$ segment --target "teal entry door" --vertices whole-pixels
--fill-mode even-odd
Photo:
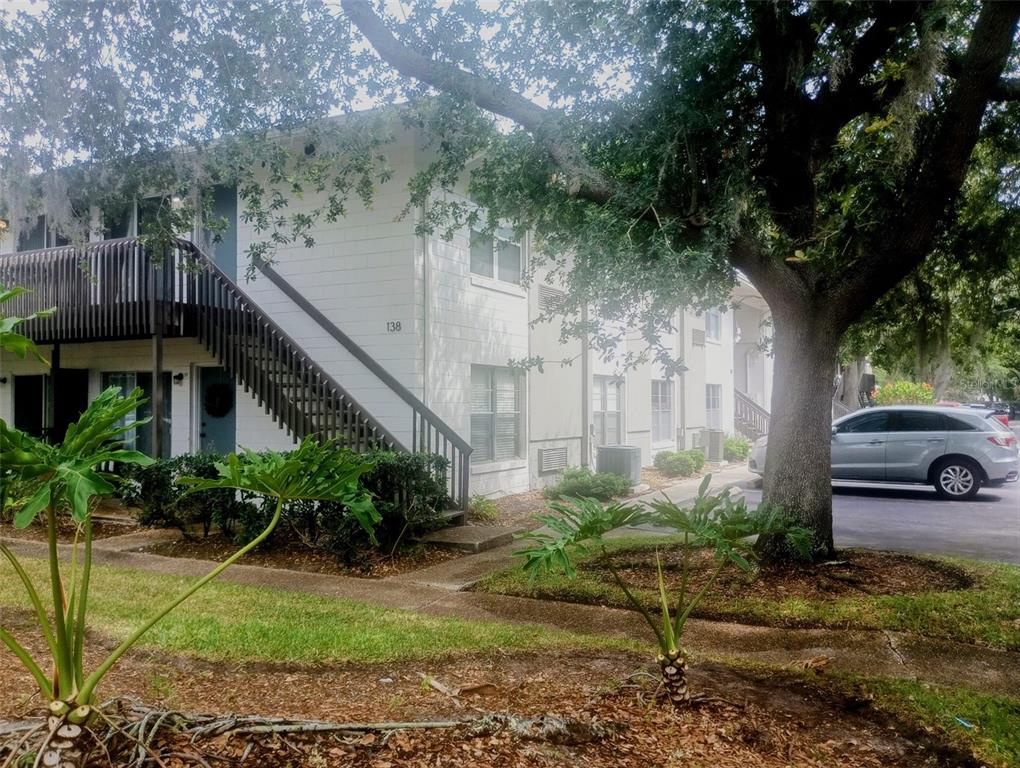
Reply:
[[[236,414],[235,401],[236,387],[233,378],[221,367],[199,367],[199,450],[203,452],[221,454],[232,452],[236,449]]]

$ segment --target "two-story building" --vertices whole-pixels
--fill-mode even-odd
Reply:
[[[156,417],[130,438],[139,449],[161,455],[267,447],[285,449],[309,432],[343,438],[356,448],[374,444],[444,453],[451,461],[451,491],[459,504],[470,495],[510,493],[543,486],[567,466],[593,463],[597,445],[639,445],[644,465],[660,450],[706,445],[706,435],[762,432],[771,394],[771,360],[764,348],[769,310],[747,282],[740,282],[732,307],[702,314],[679,313],[672,343],[688,371],[670,377],[654,362],[623,371],[619,361],[596,355],[579,339],[562,344],[557,321],[533,322],[562,298],[563,286],[548,284],[542,272],[525,281],[534,244],[506,233],[459,232],[452,240],[416,234],[416,216],[400,216],[407,203],[407,182],[424,161],[418,140],[409,134],[388,150],[393,177],[378,189],[370,209],[352,202],[348,214],[334,223],[319,221],[313,228],[314,246],[281,245],[273,265],[248,282],[244,254],[256,235],[240,215],[236,188],[214,188],[214,211],[229,223],[219,242],[201,253],[202,232],[185,233],[179,246],[157,255],[137,242],[159,197],[141,199],[116,216],[93,207],[90,241],[85,248],[72,247],[40,217],[31,229],[14,223],[0,234],[0,283],[22,285],[34,291],[3,308],[16,314],[55,305],[58,313],[28,325],[52,366],[5,354],[0,360],[0,416],[33,434],[60,433],[103,388],[139,386],[153,397],[143,414]],[[514,368],[508,361],[544,356],[543,370]],[[309,194],[292,206],[313,208],[322,202]],[[621,352],[644,344],[636,335],[621,342]]]

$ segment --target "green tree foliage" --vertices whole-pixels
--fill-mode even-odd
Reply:
[[[373,183],[389,176],[381,155],[396,126],[422,134],[425,165],[411,178],[407,197],[421,229],[448,234],[470,222],[534,232],[535,252],[571,290],[561,312],[564,335],[588,334],[597,349],[613,345],[621,327],[641,329],[651,354],[667,366],[679,363],[661,341],[681,305],[705,309],[726,302],[738,269],[751,280],[772,308],[777,377],[763,495],[812,528],[819,556],[833,553],[829,475],[829,403],[839,346],[847,330],[932,254],[952,222],[977,142],[1016,133],[1019,92],[1015,3],[770,3],[741,0],[621,3],[412,3],[397,14],[364,0],[342,0],[340,12],[323,2],[284,0],[255,4],[168,0],[154,13],[128,0],[99,5],[56,0],[31,19],[5,20],[0,42],[5,101],[0,107],[0,193],[11,217],[25,218],[29,200],[57,200],[83,221],[80,200],[140,189],[145,162],[164,170],[167,191],[194,201],[204,183],[233,177],[258,235],[249,256],[257,262],[272,257],[275,243],[305,241],[314,218],[342,216],[350,196],[370,198]],[[351,119],[315,142],[267,133],[353,106],[355,95],[363,103],[403,105],[399,117]],[[289,202],[320,189],[327,197],[312,213],[290,209]],[[126,155],[135,171],[110,178],[99,163]],[[996,158],[991,172],[1004,173],[1007,160]],[[75,159],[73,173],[50,172]]]

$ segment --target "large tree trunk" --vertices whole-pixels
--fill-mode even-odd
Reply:
[[[839,336],[816,312],[806,309],[774,316],[775,374],[765,467],[763,502],[780,507],[788,516],[813,531],[812,551],[815,558],[828,558],[834,554],[830,455],[831,451],[831,406]],[[768,560],[789,559],[793,554],[780,538],[764,537],[758,544],[759,553]]]

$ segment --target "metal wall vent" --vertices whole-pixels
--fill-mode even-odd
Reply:
[[[557,447],[555,448],[546,448],[538,450],[539,473],[547,473],[562,470],[567,466],[567,447]]]
[[[540,311],[544,313],[558,311],[564,304],[566,297],[566,292],[541,283],[538,287],[538,301]]]
[[[692,329],[692,341],[693,345],[698,346],[704,346],[706,337],[704,329]]]

